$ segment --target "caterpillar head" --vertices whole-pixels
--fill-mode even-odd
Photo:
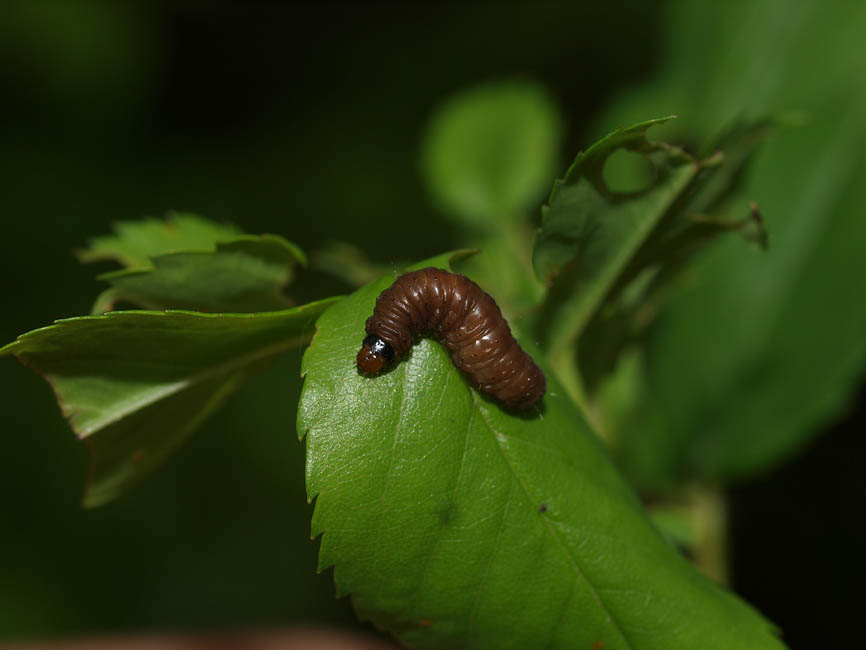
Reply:
[[[373,376],[385,370],[393,363],[395,356],[395,352],[392,346],[376,335],[370,334],[364,340],[362,346],[358,353],[356,361],[359,372],[366,376]]]

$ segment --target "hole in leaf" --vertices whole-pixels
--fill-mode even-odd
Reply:
[[[622,194],[632,194],[641,192],[649,188],[654,180],[654,168],[650,160],[644,155],[623,149],[618,149],[606,158],[602,174],[604,181],[609,191]]]

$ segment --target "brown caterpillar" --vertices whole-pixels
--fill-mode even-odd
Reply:
[[[401,276],[379,295],[372,316],[365,322],[367,335],[357,356],[357,369],[366,376],[373,376],[389,368],[408,352],[418,335],[426,334],[436,338],[448,351],[455,366],[467,374],[477,389],[493,397],[509,408],[527,409],[535,405],[545,393],[546,385],[544,374],[528,354],[521,349],[494,300],[475,283],[465,276],[434,268],[425,268]]]

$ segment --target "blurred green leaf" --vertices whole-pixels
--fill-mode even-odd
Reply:
[[[620,353],[651,322],[666,297],[685,260],[721,233],[737,229],[765,246],[767,237],[756,205],[749,216],[732,220],[708,213],[726,202],[766,128],[736,128],[722,141],[732,154],[719,150],[700,162],[675,146],[646,140],[647,128],[669,121],[665,117],[613,132],[579,155],[562,180],[556,182],[548,204],[542,208],[542,225],[536,237],[533,258],[536,274],[550,286],[535,328],[548,344],[551,361],[572,395],[582,401],[613,368]],[[613,170],[608,163],[620,156]],[[573,368],[580,363],[580,377]]]
[[[250,236],[245,234],[223,242],[216,242],[214,251],[202,252],[179,252],[151,257],[152,268],[130,269],[104,274],[99,277],[111,283],[110,301],[127,301],[141,307],[152,309],[186,309],[208,312],[258,312],[280,310],[292,303],[281,291],[291,281],[294,265],[307,261],[301,251],[287,240],[275,235]],[[102,296],[97,302],[97,307],[105,302]]]
[[[647,512],[653,523],[662,535],[674,545],[687,548],[694,543],[695,535],[694,525],[690,517],[690,512],[685,508],[681,507],[664,505],[665,506],[652,508]]]
[[[374,263],[360,248],[345,242],[332,241],[310,252],[310,268],[336,277],[352,287],[359,287],[372,281],[390,269]]]
[[[526,81],[483,85],[458,94],[442,105],[431,118],[422,147],[422,171],[433,197],[443,211],[462,223],[493,231],[504,223],[524,220],[546,188],[556,169],[562,132],[562,121],[556,105],[541,86]]]
[[[578,362],[584,389],[591,396],[615,369],[621,354],[628,346],[639,344],[672,293],[676,290],[683,272],[688,272],[687,262],[720,234],[736,232],[762,249],[767,249],[769,239],[761,213],[753,201],[742,207],[736,193],[746,169],[773,126],[771,120],[760,120],[752,124],[735,124],[710,148],[713,153],[683,198],[683,208],[669,211],[620,273],[615,286],[608,293],[580,336],[578,344]]]
[[[207,312],[257,312],[284,309],[292,304],[282,291],[290,281],[296,264],[306,264],[306,257],[297,246],[277,235],[247,236],[231,225],[218,224],[193,214],[170,213],[165,220],[149,219],[136,222],[119,222],[114,226],[116,234],[94,239],[89,248],[78,253],[79,260],[86,262],[113,259],[128,268],[101,275],[100,279],[110,282],[112,286],[97,297],[92,313],[100,313],[113,309],[116,303],[123,301],[148,309],[185,309]]]
[[[669,54],[659,75],[618,102],[604,118],[609,125],[649,111],[670,110],[673,105],[682,116],[672,137],[701,143],[706,132],[737,120],[798,109],[811,116],[799,128],[783,130],[766,146],[743,180],[744,191],[759,203],[774,237],[768,256],[758,256],[729,242],[718,245],[690,274],[690,289],[678,296],[654,328],[643,364],[643,397],[630,410],[617,436],[624,465],[642,486],[660,488],[695,477],[729,480],[752,476],[797,450],[843,407],[866,367],[866,311],[861,278],[866,277],[866,184],[866,85],[851,81],[864,78],[863,35],[866,31],[866,4],[809,1],[792,5],[779,0],[704,5],[684,1],[671,3]]]
[[[672,118],[660,118],[613,132],[579,155],[561,180],[557,180],[548,202],[542,209],[542,225],[536,236],[533,253],[533,263],[537,277],[550,287],[538,320],[537,332],[544,338],[548,354],[574,397],[581,393],[573,368],[576,363],[575,344],[582,331],[655,228],[700,171],[700,165],[680,149],[646,140],[646,129]],[[652,185],[638,192],[623,194],[611,191],[604,178],[605,163],[610,155],[622,149],[647,157],[654,169]]]
[[[515,224],[496,232],[491,232],[488,237],[479,239],[474,242],[479,253],[455,264],[455,270],[460,273],[469,276],[495,298],[498,305],[508,318],[519,318],[530,313],[538,304],[544,293],[544,288],[535,278],[532,270],[531,251],[534,229],[527,225]]]
[[[338,299],[328,299],[288,310],[259,314],[203,314],[188,312],[115,312],[102,316],[72,318],[23,335],[16,341],[0,349],[0,356],[12,355],[44,377],[54,390],[61,408],[75,433],[88,442],[91,453],[91,468],[84,503],[92,507],[115,498],[155,468],[199,426],[233,391],[282,353],[301,346],[310,341],[314,319]]]
[[[722,153],[723,157],[713,173],[690,199],[689,206],[692,212],[703,215],[715,214],[719,215],[726,214],[725,210],[741,196],[735,191],[742,189],[744,178],[759,148],[765,144],[771,134],[783,128],[798,125],[796,119],[788,113],[778,117],[763,117],[752,120],[737,120],[712,141],[705,154]]]
[[[244,234],[233,225],[217,223],[194,214],[169,212],[165,219],[149,218],[136,221],[123,221],[115,223],[113,227],[115,234],[92,239],[88,248],[77,252],[78,259],[84,263],[106,260],[113,260],[128,268],[141,268],[150,267],[152,257],[174,252],[212,251],[217,243],[234,239]]]
[[[304,381],[297,428],[307,445],[307,491],[317,501],[311,531],[321,538],[320,569],[334,565],[338,594],[352,594],[357,612],[414,648],[548,648],[665,649],[783,648],[767,622],[740,601],[696,572],[652,527],[633,493],[616,471],[593,433],[553,380],[539,410],[522,417],[508,413],[470,387],[439,344],[423,339],[393,371],[371,380],[358,375],[354,358],[364,336],[364,323],[379,293],[396,278],[392,273],[330,308],[317,322],[317,333],[302,362]],[[417,265],[448,268],[453,256],[444,255]]]
[[[680,149],[646,141],[646,129],[672,118],[661,118],[616,131],[579,154],[562,179],[556,181],[547,205],[542,208],[542,224],[535,241],[533,263],[538,279],[552,287],[547,309],[556,311],[553,321],[545,326],[552,349],[559,349],[576,338],[622,270],[669,208],[699,171],[697,162]],[[605,162],[612,153],[623,148],[640,153],[651,159],[656,178],[651,188],[631,195],[623,195],[610,191],[602,177]],[[556,295],[561,291],[567,291],[567,296]]]

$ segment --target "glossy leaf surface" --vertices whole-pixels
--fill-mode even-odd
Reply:
[[[553,378],[539,409],[522,416],[511,414],[470,387],[438,343],[423,339],[393,371],[375,378],[361,377],[354,360],[364,335],[364,323],[378,295],[396,276],[388,275],[330,308],[317,322],[317,333],[301,364],[305,378],[297,430],[307,443],[307,491],[316,504],[311,532],[321,536],[320,568],[334,566],[338,594],[352,594],[357,611],[413,648],[531,648],[680,649],[783,648],[766,622],[746,605],[696,572],[651,526],[634,494],[615,470],[601,444]],[[448,268],[449,255],[417,265]]]

